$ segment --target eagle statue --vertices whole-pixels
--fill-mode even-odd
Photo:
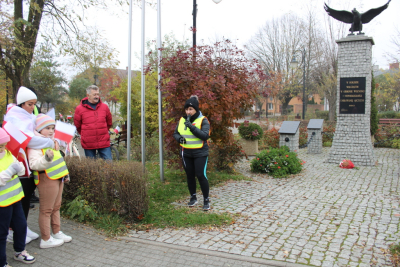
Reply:
[[[351,12],[343,10],[335,10],[331,8],[325,3],[324,8],[328,14],[330,16],[340,21],[345,23],[352,24],[349,30],[351,33],[348,35],[354,35],[353,31],[359,31],[358,34],[362,34],[362,24],[365,24],[369,22],[387,8],[391,0],[389,0],[386,4],[380,7],[368,10],[367,12],[361,14],[354,8]]]

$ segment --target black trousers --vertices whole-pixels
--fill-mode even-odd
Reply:
[[[203,157],[195,158],[184,157],[182,158],[185,171],[187,175],[188,188],[191,196],[196,193],[196,181],[195,177],[197,176],[204,198],[204,199],[208,199],[209,195],[209,186],[208,179],[206,176],[206,170],[208,157],[207,156]]]
[[[29,209],[30,205],[30,201],[32,194],[36,188],[36,186],[32,177],[28,177],[30,178],[20,178],[20,180],[25,197],[21,199],[22,206],[26,220],[28,219]]]

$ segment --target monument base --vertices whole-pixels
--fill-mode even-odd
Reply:
[[[339,115],[337,126],[328,158],[325,162],[338,164],[345,159],[349,159],[357,166],[374,166],[376,162],[370,135],[370,131],[369,118],[364,115]]]

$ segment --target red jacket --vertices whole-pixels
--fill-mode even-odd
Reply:
[[[105,104],[99,99],[99,103],[97,105],[95,110],[89,105],[88,98],[86,97],[81,100],[81,104],[76,107],[74,117],[74,123],[76,127],[78,132],[81,136],[81,144],[84,149],[98,149],[103,148],[110,147],[110,140],[109,129],[112,125],[112,116],[109,109],[107,105]]]

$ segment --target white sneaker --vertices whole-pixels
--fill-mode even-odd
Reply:
[[[33,240],[37,239],[38,237],[39,239],[39,235],[36,233],[30,230],[28,226],[27,229],[27,236],[31,238]]]
[[[60,239],[56,239],[51,236],[49,239],[50,240],[44,241],[42,238],[40,244],[40,248],[44,249],[45,248],[49,248],[56,247],[60,246],[64,244],[64,240]]]
[[[13,230],[9,230],[9,233],[7,237],[7,242],[13,243],[13,232],[14,234]],[[26,244],[30,243],[32,240],[30,237],[26,236]]]
[[[69,243],[72,239],[72,237],[64,234],[62,231],[60,231],[56,234],[51,235],[56,239],[60,239],[67,243],[68,241]]]
[[[32,240],[29,236],[26,236],[26,244],[30,243]]]

